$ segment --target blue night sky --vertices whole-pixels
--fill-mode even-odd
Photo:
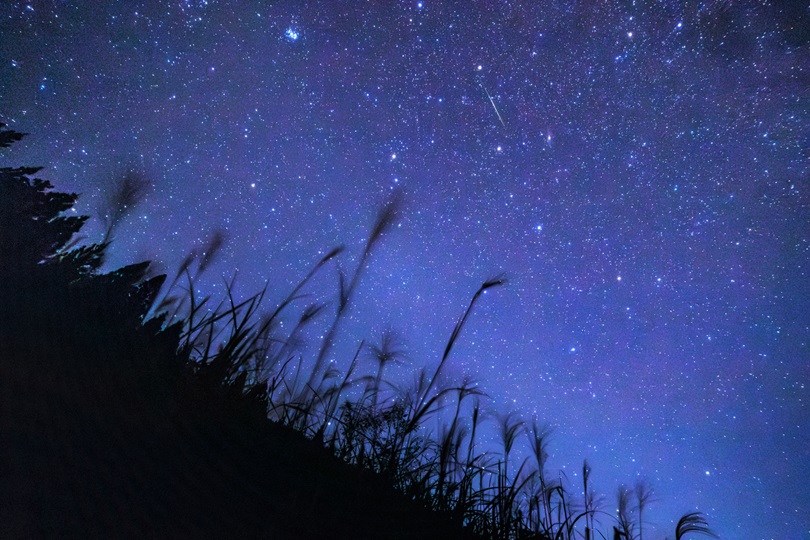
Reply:
[[[57,189],[82,193],[77,212],[96,214],[111,183],[127,167],[137,167],[151,179],[152,191],[119,230],[111,251],[111,266],[152,258],[171,273],[187,253],[220,228],[228,237],[223,252],[200,289],[217,297],[236,272],[238,294],[254,293],[270,280],[269,300],[280,301],[323,253],[341,242],[348,246],[339,264],[351,271],[379,206],[393,190],[403,194],[402,218],[373,255],[337,348],[336,364],[345,365],[358,341],[394,327],[404,339],[410,360],[395,376],[407,379],[418,365],[436,364],[456,320],[481,282],[504,271],[510,282],[482,298],[449,361],[452,375],[472,374],[490,397],[487,408],[547,421],[555,426],[549,468],[564,471],[574,486],[584,457],[593,465],[593,481],[612,511],[617,485],[646,477],[658,499],[645,512],[647,538],[671,537],[680,514],[700,509],[723,539],[806,538],[810,535],[810,353],[808,126],[810,16],[801,2],[734,1],[341,1],[176,0],[146,2],[35,0],[0,4],[0,120],[31,136],[4,153],[4,165],[43,165]],[[332,267],[307,291],[332,301],[338,284]],[[98,221],[87,226],[90,242],[101,238]]]

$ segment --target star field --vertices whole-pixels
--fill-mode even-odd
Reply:
[[[702,510],[721,538],[799,538],[809,533],[810,478],[810,294],[810,186],[808,182],[808,10],[790,2],[439,2],[177,0],[169,2],[4,2],[0,8],[0,120],[31,135],[3,155],[4,165],[40,165],[58,189],[83,193],[76,211],[95,215],[116,174],[134,165],[152,179],[152,191],[121,228],[111,250],[111,266],[152,258],[171,273],[189,251],[221,228],[228,243],[201,290],[219,296],[236,271],[238,293],[251,294],[270,281],[271,299],[280,300],[321,255],[341,242],[349,249],[340,265],[353,269],[377,207],[393,192],[401,192],[405,205],[400,221],[372,258],[341,339],[346,352],[390,326],[403,335],[411,362],[398,369],[408,379],[414,365],[437,362],[456,319],[482,281],[504,271],[510,283],[483,298],[451,357],[451,373],[473,375],[490,397],[489,409],[538,417],[556,426],[549,467],[564,471],[575,486],[583,458],[589,459],[607,511],[613,510],[615,487],[644,476],[655,488],[656,500],[645,513],[645,531],[653,539],[673,534],[675,520],[686,511]],[[334,273],[325,272],[310,292],[327,300],[337,291]]]

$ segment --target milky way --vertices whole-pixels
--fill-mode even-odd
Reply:
[[[404,337],[410,361],[399,374],[437,360],[458,316],[483,280],[504,272],[510,282],[483,298],[451,357],[450,373],[473,375],[490,397],[488,408],[546,420],[556,427],[548,467],[564,471],[574,486],[584,457],[610,512],[617,486],[645,476],[656,490],[656,500],[645,514],[647,535],[662,539],[682,513],[701,509],[722,538],[798,538],[810,533],[810,469],[808,273],[810,226],[808,171],[808,11],[798,2],[487,1],[461,2],[268,1],[66,2],[3,2],[0,8],[0,120],[32,135],[3,154],[4,165],[43,165],[58,189],[83,193],[77,212],[96,214],[115,175],[134,165],[152,179],[152,191],[121,228],[111,249],[111,265],[153,258],[168,272],[217,228],[228,236],[223,255],[201,288],[216,295],[236,272],[239,293],[254,292],[270,279],[270,299],[280,300],[326,250],[345,242],[344,267],[351,269],[379,205],[395,190],[405,201],[401,219],[372,257],[337,350],[348,349],[392,326]],[[334,271],[324,273],[311,292],[328,300],[337,288]],[[89,240],[99,240],[100,226],[90,224]]]

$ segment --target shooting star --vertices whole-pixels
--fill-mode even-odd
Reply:
[[[485,92],[492,105],[495,112],[499,120],[503,127],[505,127],[505,123],[498,110],[493,99],[486,89],[481,83],[482,90],[483,88]]]

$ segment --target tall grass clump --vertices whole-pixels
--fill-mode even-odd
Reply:
[[[336,345],[366,271],[401,213],[401,201],[394,197],[381,207],[352,272],[340,272],[333,301],[310,300],[308,285],[346,251],[342,245],[317,258],[290,291],[269,308],[270,287],[241,300],[229,281],[219,302],[196,292],[226,239],[216,231],[201,250],[191,252],[172,276],[149,276],[147,262],[104,273],[100,271],[108,243],[147,185],[141,178],[129,175],[112,196],[102,242],[79,247],[72,243],[87,217],[64,216],[77,195],[54,192],[48,182],[30,178],[38,168],[0,169],[0,251],[9,263],[1,265],[0,418],[7,441],[0,456],[7,469],[0,495],[1,536],[144,536],[459,538],[562,540],[608,538],[642,539],[644,512],[653,501],[648,484],[618,488],[618,512],[608,512],[594,490],[589,463],[584,461],[582,493],[548,469],[550,426],[536,419],[529,423],[514,412],[487,411],[485,393],[471,378],[454,381],[447,375],[453,352],[486,292],[506,285],[503,275],[483,280],[460,311],[445,346],[433,362],[409,358],[400,335],[388,330],[377,340],[358,339],[344,349]],[[702,514],[690,513],[677,522],[676,540],[691,534],[714,536]],[[326,329],[310,359],[300,345],[312,333],[314,323]],[[415,363],[411,381],[390,380],[391,365]],[[485,422],[491,423],[499,439],[494,446],[480,437]],[[22,135],[0,129],[0,147],[7,147]]]
[[[266,395],[269,419],[297,430],[345,462],[378,475],[407,496],[484,538],[548,539],[607,538],[608,534],[598,529],[606,524],[615,538],[642,539],[643,512],[652,500],[652,490],[644,483],[618,489],[618,511],[612,516],[591,487],[591,467],[584,461],[582,496],[575,496],[563,478],[550,475],[547,465],[551,427],[535,420],[529,426],[515,413],[487,413],[482,410],[483,391],[471,380],[449,381],[444,375],[453,350],[484,292],[504,285],[507,281],[501,276],[483,281],[459,316],[434,367],[418,366],[409,385],[386,380],[386,367],[407,362],[401,338],[389,330],[375,343],[359,340],[343,373],[338,371],[333,356],[339,329],[373,248],[379,242],[392,214],[390,203],[381,211],[351,279],[341,275],[335,309],[314,361],[308,364],[295,345],[306,326],[328,311],[323,302],[302,307],[295,326],[283,336],[274,322],[300,298],[302,289],[318,270],[341,254],[344,248],[336,248],[319,260],[287,297],[262,318],[257,313],[267,291],[237,303],[229,291],[226,305],[199,315],[200,307],[210,300],[188,301],[184,337],[203,373],[220,365],[213,378],[244,393],[259,386]],[[482,421],[491,417],[499,437],[497,449],[478,441]],[[531,457],[515,463],[514,448],[525,438]],[[686,524],[682,530],[699,534],[702,529]],[[363,360],[371,360],[369,369],[362,371]],[[193,296],[193,278],[186,289]],[[211,345],[220,340],[219,350]]]

